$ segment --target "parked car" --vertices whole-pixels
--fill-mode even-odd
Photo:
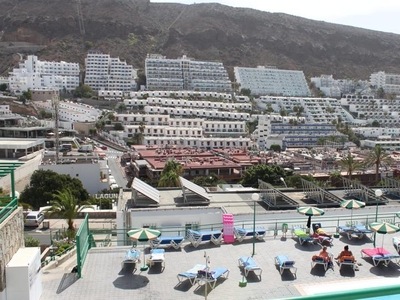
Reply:
[[[103,145],[100,147],[102,150],[107,150],[107,146]]]
[[[43,213],[38,211],[33,211],[29,212],[25,219],[25,226],[28,227],[38,227],[43,221],[45,217]]]

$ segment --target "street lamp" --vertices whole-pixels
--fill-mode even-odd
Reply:
[[[283,177],[280,177],[280,179],[284,184],[287,189],[287,185]]]
[[[255,233],[256,215],[256,203],[259,199],[259,194],[255,193],[253,193],[251,197],[253,201],[253,245],[252,258],[255,254]]]
[[[378,207],[379,200],[383,193],[382,190],[378,189],[376,191],[375,189],[376,203],[376,209],[375,222],[379,221],[378,220],[378,209],[379,205]],[[373,245],[375,249],[376,243],[376,231],[374,234],[374,238]]]

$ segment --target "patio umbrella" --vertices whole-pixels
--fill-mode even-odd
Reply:
[[[365,202],[363,202],[356,200],[353,199],[349,200],[345,200],[340,203],[340,206],[345,208],[347,209],[351,209],[351,221],[350,223],[352,227],[352,221],[353,209],[357,209],[365,207]]]
[[[383,234],[392,234],[397,232],[400,231],[400,228],[397,226],[396,225],[384,222],[375,222],[369,224],[369,227],[373,232]],[[383,249],[383,245],[384,237],[383,235],[382,242],[382,247]]]
[[[314,216],[320,216],[324,214],[325,212],[321,209],[314,207],[300,207],[296,209],[299,213],[304,215],[309,216],[306,227],[309,228],[311,227],[311,217]]]
[[[397,211],[396,216],[400,218],[400,212],[398,212]]]
[[[161,235],[161,232],[157,230],[148,228],[136,228],[127,232],[127,236],[133,241],[146,242],[153,240],[157,238]],[[141,271],[145,271],[148,267],[145,263],[145,252],[143,248],[143,266],[141,267]]]

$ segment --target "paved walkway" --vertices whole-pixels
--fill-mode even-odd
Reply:
[[[335,291],[347,289],[359,289],[386,284],[400,284],[400,270],[397,264],[391,263],[388,267],[380,266],[374,267],[369,259],[361,259],[360,250],[364,248],[372,248],[372,242],[368,238],[352,240],[343,237],[334,240],[334,245],[328,250],[336,256],[347,243],[360,264],[358,272],[346,267],[340,272],[337,265],[325,272],[320,265],[311,270],[311,255],[318,253],[320,249],[320,245],[301,245],[288,234],[287,238],[266,238],[264,242],[257,241],[254,259],[263,270],[261,282],[255,275],[249,275],[247,287],[239,287],[239,282],[243,277],[237,263],[239,257],[252,254],[252,240],[231,244],[224,244],[218,247],[212,244],[202,245],[196,248],[186,244],[181,250],[165,250],[166,266],[163,272],[156,266],[145,272],[137,271],[132,273],[133,264],[127,264],[121,269],[121,263],[128,247],[93,248],[89,252],[83,270],[83,278],[79,279],[73,283],[74,274],[69,273],[75,261],[67,261],[67,269],[62,266],[55,269],[43,269],[43,292],[41,300],[64,299],[87,299],[105,300],[122,298],[149,299],[201,299],[205,297],[205,288],[201,286],[192,286],[186,281],[178,285],[177,274],[190,269],[195,265],[205,263],[204,253],[210,257],[210,268],[225,267],[230,270],[229,278],[225,280],[219,280],[215,288],[207,293],[209,299],[280,299]],[[297,272],[297,279],[288,270],[281,276],[274,263],[274,257],[280,254],[286,254],[296,262]],[[390,234],[384,238],[384,247],[395,254]],[[382,243],[382,236],[378,236],[378,244]]]

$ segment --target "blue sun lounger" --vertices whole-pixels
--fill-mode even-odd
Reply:
[[[254,230],[249,228],[246,228],[234,227],[234,233],[236,240],[238,240],[240,242],[244,240],[245,238],[250,237],[252,238],[254,236],[259,240],[263,240],[266,233],[266,232],[265,228],[255,228]]]
[[[293,275],[296,277],[297,277],[297,268],[294,266],[295,262],[295,261],[288,259],[290,258],[286,255],[279,255],[275,257],[275,264],[279,266],[280,274],[282,275],[285,269],[286,270],[291,270]]]
[[[137,264],[135,263],[140,263],[140,250],[135,248],[128,249],[125,255],[124,259],[121,264],[121,267],[123,267],[125,263],[132,263]]]
[[[206,266],[201,264],[197,264],[192,268],[190,269],[185,272],[179,273],[177,276],[179,283],[178,281],[178,285],[181,283],[185,280],[189,280],[189,281],[193,286],[196,282],[196,280],[199,271],[205,271],[206,267]]]
[[[215,244],[216,245],[220,245],[222,240],[222,233],[220,230],[200,231],[196,231],[189,229],[188,232],[188,237],[189,241],[195,248],[199,246],[202,243],[207,242],[211,242]]]
[[[223,267],[219,267],[211,271],[199,271],[196,280],[196,281],[200,286],[200,282],[204,282],[204,284],[209,284],[209,285],[211,289],[215,288],[216,283],[219,278],[223,278],[227,279],[229,275],[229,269]]]
[[[151,240],[150,243],[151,248],[158,248],[164,246],[168,248],[168,247],[172,247],[175,249],[180,249],[182,244],[184,240],[184,237],[182,236],[161,236],[154,240]]]
[[[240,257],[238,261],[239,263],[239,267],[243,267],[244,273],[247,278],[248,275],[250,271],[254,272],[260,279],[261,280],[262,269],[256,264],[252,257]]]

